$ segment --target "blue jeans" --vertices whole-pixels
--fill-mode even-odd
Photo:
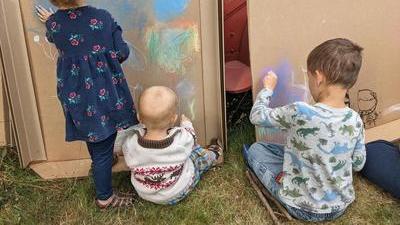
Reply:
[[[292,207],[286,204],[280,200],[279,193],[280,188],[281,189],[282,185],[276,182],[275,178],[279,173],[283,171],[284,150],[284,146],[262,142],[257,142],[249,148],[245,148],[243,152],[244,158],[247,164],[252,170],[265,187],[271,194],[274,198],[278,200],[287,210],[292,216],[298,219],[306,221],[314,222],[330,220],[333,220],[341,216],[344,212],[344,210],[342,211],[331,213],[325,213],[321,214],[309,212],[304,210]]]
[[[361,172],[366,178],[394,196],[400,200],[400,152],[399,147],[387,141],[379,140],[367,144],[366,146],[367,158],[365,166]]]
[[[87,142],[87,146],[92,160],[92,165],[94,184],[95,184],[96,198],[98,200],[106,200],[113,195],[112,184],[112,173],[113,153],[114,143],[116,138],[117,132],[106,139],[100,142],[95,143]]]
[[[210,169],[213,165],[216,160],[216,156],[214,152],[210,151],[199,146],[198,147],[194,149],[190,156],[190,158],[192,161],[194,165],[195,171],[195,175],[193,178],[192,182],[177,196],[167,202],[168,205],[174,205],[176,204],[188,196],[190,192],[194,189],[200,180],[202,175]]]

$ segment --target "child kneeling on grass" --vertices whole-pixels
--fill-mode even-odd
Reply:
[[[307,61],[310,92],[317,103],[313,106],[303,102],[298,102],[278,108],[268,108],[269,103],[278,79],[274,73],[270,72],[264,79],[264,88],[258,95],[250,115],[251,123],[261,127],[280,128],[287,131],[287,142],[286,146],[263,142],[254,143],[249,149],[244,151],[244,155],[249,166],[268,190],[288,211],[293,216],[304,221],[320,221],[336,219],[344,213],[346,209],[355,199],[355,194],[353,186],[352,170],[359,171],[363,168],[366,158],[363,123],[359,115],[344,104],[346,92],[355,84],[362,62],[362,48],[346,39],[335,39],[324,42],[314,49],[310,54]]]
[[[200,180],[201,175],[212,167],[223,162],[222,148],[217,141],[205,149],[197,145],[195,132],[191,121],[182,114],[180,127],[174,126],[178,118],[177,111],[178,100],[177,96],[171,89],[160,86],[155,86],[144,91],[140,98],[139,103],[138,118],[141,123],[124,131],[120,134],[123,141],[122,147],[127,166],[131,169],[131,182],[141,198],[159,204],[175,204],[186,197],[194,188]]]

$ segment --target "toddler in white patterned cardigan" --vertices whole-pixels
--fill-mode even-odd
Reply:
[[[122,147],[126,163],[131,170],[131,182],[141,198],[159,204],[174,204],[185,198],[196,185],[200,179],[201,175],[213,166],[222,163],[223,159],[222,152],[222,148],[216,142],[205,150],[197,144],[195,132],[191,121],[182,114],[180,126],[174,126],[178,118],[177,111],[178,99],[176,94],[170,88],[159,86],[154,86],[144,91],[139,101],[138,108],[138,116],[140,124],[132,127],[120,133],[119,138],[122,142]]]

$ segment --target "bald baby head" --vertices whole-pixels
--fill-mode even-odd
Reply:
[[[178,100],[177,96],[174,91],[169,88],[161,86],[154,86],[145,90],[142,94],[139,100],[139,113],[140,121],[149,129],[164,129],[168,128],[174,124],[177,118],[177,112]]]

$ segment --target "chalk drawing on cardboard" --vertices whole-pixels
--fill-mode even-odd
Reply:
[[[362,89],[358,91],[357,96],[358,111],[362,120],[363,120],[364,126],[368,127],[370,126],[374,126],[376,125],[376,121],[379,117],[379,113],[377,112],[378,100],[377,93],[369,89]]]
[[[303,80],[301,83],[297,83],[295,79],[296,75],[293,68],[288,60],[283,60],[275,67],[266,67],[259,73],[260,77],[259,88],[264,88],[262,82],[264,77],[268,72],[272,70],[277,74],[278,78],[278,83],[274,92],[270,105],[273,108],[283,106],[298,101],[309,101],[309,91],[307,87],[307,71],[302,66],[300,69]],[[274,142],[283,144],[285,141],[285,137],[283,133],[278,129],[272,128],[267,128],[257,127],[257,135],[263,139],[268,138],[268,140]]]
[[[155,16],[157,20],[163,22],[167,22],[179,17],[183,15],[183,13],[187,11],[186,10],[191,0],[154,0],[153,5]]]
[[[32,36],[33,40],[33,41],[42,51],[45,56],[52,61],[55,62],[58,57],[58,52],[54,46],[48,41],[45,35],[43,35],[43,31],[42,31],[38,29],[28,29],[29,36]]]
[[[147,42],[148,57],[151,63],[155,63],[167,73],[177,74],[181,75],[186,73],[187,64],[191,62],[195,52],[199,52],[200,50],[199,35],[197,25],[192,25],[186,28],[162,28],[154,27],[149,29],[146,36]]]
[[[179,107],[179,113],[184,114],[190,118],[191,120],[195,120],[195,108],[196,102],[195,95],[196,91],[195,87],[190,81],[185,78],[178,82],[175,89],[177,95],[178,95],[179,100],[179,104],[178,109]]]
[[[137,47],[129,41],[125,40],[127,43],[129,47],[130,51],[130,55],[125,64],[132,69],[138,71],[144,71],[146,68],[147,63],[145,54]]]

